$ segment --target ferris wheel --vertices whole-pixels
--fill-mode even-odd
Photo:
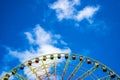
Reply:
[[[100,62],[89,57],[78,54],[66,53],[55,53],[51,54],[48,54],[36,57],[26,61],[21,64],[20,64],[12,69],[12,70],[4,74],[0,79],[1,80],[120,80],[120,76],[108,67]]]

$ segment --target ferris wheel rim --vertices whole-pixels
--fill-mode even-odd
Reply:
[[[114,72],[115,75],[119,77],[117,78],[120,78],[120,76],[116,73],[110,68],[104,64],[99,61],[89,57],[81,55],[81,54],[68,53],[50,53],[48,54],[47,54],[43,55],[45,54],[35,57],[34,57],[25,61],[22,63],[18,65],[12,69],[11,70],[7,73],[5,74],[9,74],[9,72],[10,72],[14,69],[17,68],[22,65],[26,63],[30,60],[32,60],[30,61],[37,59],[35,58],[40,58],[40,57],[53,55],[64,54],[62,55],[68,54],[69,56],[69,57],[74,55],[77,56],[82,56],[86,58],[86,59],[90,59],[94,61],[95,62],[97,62],[103,66],[107,67],[107,69],[113,72]],[[1,80],[3,77],[5,76],[1,77]]]

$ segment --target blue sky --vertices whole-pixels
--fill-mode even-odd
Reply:
[[[46,52],[52,52],[57,51],[59,52],[64,51],[83,54],[83,55],[91,57],[98,60],[111,68],[120,75],[120,68],[119,70],[120,64],[119,60],[120,52],[120,46],[119,48],[120,42],[120,22],[119,24],[120,13],[119,8],[120,10],[119,0],[115,1],[113,0],[107,1],[109,0],[88,0],[90,1],[84,0],[31,0],[0,0],[0,64],[0,74],[4,71],[8,71],[13,67],[18,64],[22,62],[22,59],[26,59],[25,55],[30,55],[30,57],[34,55],[38,55],[39,52],[45,53]]]

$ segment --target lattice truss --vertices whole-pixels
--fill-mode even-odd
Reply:
[[[10,72],[3,74],[5,75],[1,77],[0,80],[120,80],[120,76],[113,71],[105,65],[101,63],[100,62],[88,57],[77,54],[59,53],[55,53],[53,54],[49,54],[41,56],[28,60],[12,69]]]

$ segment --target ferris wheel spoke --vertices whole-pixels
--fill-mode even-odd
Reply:
[[[68,78],[68,80],[70,80],[80,68],[82,66],[83,62],[82,60],[75,68]]]
[[[58,79],[57,78],[56,67],[56,63],[57,65],[56,61],[56,57],[55,56],[54,65],[54,73],[55,79],[54,80]]]
[[[70,61],[70,56],[68,56],[68,58],[66,62],[66,64],[64,68],[64,70],[62,76],[62,80],[64,80],[64,76],[66,73],[66,71],[68,67],[68,65]]]
[[[28,80],[26,79],[21,75],[17,73],[16,72],[15,77],[19,79],[17,80]]]
[[[39,71],[44,69],[44,66],[42,69],[42,66],[39,66],[35,68],[37,72],[39,69]],[[50,64],[45,64],[46,66],[46,68],[50,68],[54,63],[48,63]]]
[[[33,73],[33,75],[34,73],[37,79],[38,77],[38,80],[43,80],[39,77],[41,76],[38,76],[37,72],[34,70],[36,69],[34,69],[30,66],[28,64],[28,66]]]
[[[85,78],[94,72],[97,68],[95,67],[93,67],[91,68],[83,74],[78,78],[75,80],[84,80],[84,78]]]
[[[48,80],[50,80],[49,75],[46,68],[46,64],[45,66],[43,59],[42,62],[42,63],[46,74],[48,78]]]
[[[92,80],[95,80],[98,79],[95,74],[93,73],[90,76]],[[87,72],[85,70],[82,70],[82,66],[80,71],[84,73]],[[95,77],[95,78],[94,77]],[[96,78],[96,79],[95,78]]]
[[[41,66],[33,66],[36,67],[31,70],[26,73],[30,73],[30,71],[35,70],[38,72],[45,70],[44,69],[43,65],[39,65]],[[55,63],[48,63],[50,64],[45,64],[47,69],[48,68],[50,68],[50,66],[51,66]],[[41,75],[37,76],[41,79],[39,80],[42,80],[42,77],[39,77],[43,75]],[[30,76],[29,77],[33,74],[32,73],[28,75]],[[44,75],[47,73],[43,74]],[[47,66],[48,66],[49,67],[47,67]]]
[[[110,75],[106,76],[105,76],[98,79],[99,80],[104,80],[111,79]]]

